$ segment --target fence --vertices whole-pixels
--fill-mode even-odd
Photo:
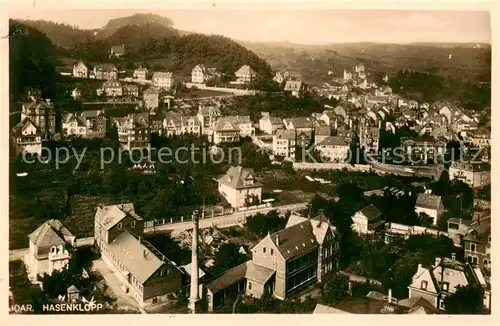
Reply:
[[[373,168],[369,165],[363,165],[357,164],[353,165],[346,163],[300,163],[294,162],[292,166],[294,170],[344,170],[348,171],[367,172],[371,172]]]
[[[197,87],[195,88],[206,90],[210,90],[229,93],[236,95],[254,95],[258,92],[254,90],[238,89],[234,88],[216,87],[211,87],[204,85],[206,84],[184,83],[187,88]]]
[[[172,218],[163,219],[159,219],[147,221],[144,222],[144,228],[148,228],[170,224],[181,223],[185,222],[192,221],[192,216],[184,216]],[[215,214],[215,210],[212,214],[212,210],[205,210],[205,214],[203,216],[200,220],[222,216],[235,213],[233,209],[225,209],[216,213]]]

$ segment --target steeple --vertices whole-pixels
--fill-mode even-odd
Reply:
[[[195,210],[193,213],[193,222],[192,245],[192,251],[191,272],[190,295],[189,299],[188,308],[191,313],[196,314],[196,303],[200,300],[199,295],[199,288],[198,281],[199,277],[198,262],[198,223],[199,211]]]

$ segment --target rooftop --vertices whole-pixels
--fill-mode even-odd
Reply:
[[[271,239],[278,249],[283,257],[287,260],[307,252],[315,248],[318,244],[316,240],[316,236],[314,235],[313,228],[310,221],[307,220],[281,230],[270,235]]]
[[[431,209],[438,209],[441,203],[441,196],[436,195],[432,194],[420,193],[417,198],[416,202],[415,207],[419,207]]]
[[[113,205],[98,207],[96,212],[95,219],[107,230],[111,229],[115,225],[122,220],[125,216],[130,216],[137,220],[142,220],[135,212],[134,208],[133,203],[127,203],[125,204]]]

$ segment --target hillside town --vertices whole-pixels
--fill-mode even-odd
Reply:
[[[79,85],[66,91],[64,102],[45,97],[41,89],[27,88],[18,106],[19,119],[11,129],[11,166],[10,267],[11,271],[10,304],[12,313],[46,313],[46,305],[78,302],[103,304],[102,313],[224,313],[487,314],[491,312],[491,124],[487,111],[467,108],[454,101],[423,102],[407,97],[389,86],[389,73],[380,82],[374,78],[374,67],[362,62],[343,67],[343,73],[320,85],[310,85],[287,70],[277,70],[266,82],[273,85],[273,92],[261,88],[262,77],[249,61],[236,68],[230,76],[202,61],[192,67],[191,76],[139,65],[122,71],[115,62],[127,56],[127,46],[117,43],[109,48],[109,62],[72,61],[72,69],[58,72],[68,85]],[[176,154],[185,149],[184,161],[163,162],[160,153],[165,146]],[[106,148],[127,153],[124,163],[103,156]],[[224,157],[218,162],[196,161],[207,152]],[[290,103],[286,111],[253,103]],[[242,155],[235,161],[228,157],[235,148]],[[54,161],[63,150],[70,154],[61,162]],[[144,159],[144,153],[153,153],[154,162]],[[189,152],[197,144],[201,149]]]

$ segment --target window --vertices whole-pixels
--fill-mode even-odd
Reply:
[[[122,222],[118,223],[118,229],[122,229],[122,223],[120,223]]]
[[[134,228],[135,226],[135,221],[133,221],[135,220],[131,221],[131,227]]]
[[[252,288],[252,283],[250,282],[248,282],[248,289],[251,290]]]
[[[470,251],[475,252],[476,250],[476,244],[472,243],[470,245]]]
[[[270,250],[270,254],[273,255],[274,253],[274,249],[271,248]]]
[[[266,253],[266,247],[263,247],[263,253]]]
[[[427,283],[428,285],[427,281],[421,281],[421,288],[422,290],[426,290],[427,288]]]
[[[449,283],[447,282],[443,282],[442,287],[443,291],[449,291]]]

